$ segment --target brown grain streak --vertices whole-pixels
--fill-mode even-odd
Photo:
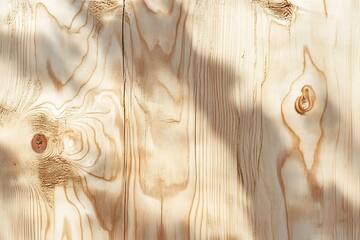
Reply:
[[[277,175],[282,192],[282,196],[284,200],[285,207],[286,219],[287,234],[289,239],[291,239],[290,237],[289,220],[288,208],[286,198],[286,194],[284,182],[281,176],[281,170],[287,159],[291,154],[291,152],[287,152],[281,157],[279,161],[277,161]]]
[[[194,84],[194,110],[194,158],[194,179],[194,187],[196,188],[198,183],[198,179],[197,158],[197,126],[198,102],[198,91],[196,81]],[[188,212],[188,218],[187,235],[187,239],[193,239],[190,235],[191,212],[192,212],[194,205],[195,198],[196,194],[195,190],[191,199],[191,205]],[[198,205],[200,204],[197,204],[196,211],[197,213]],[[196,224],[196,215],[195,218],[194,224]],[[192,52],[190,53],[190,57],[191,59]]]
[[[46,67],[49,74],[49,76],[52,81],[52,82],[56,89],[58,91],[65,85],[61,83],[61,82],[56,76],[53,71],[51,64],[49,60],[47,60],[47,62]]]
[[[327,7],[326,0],[323,0],[324,12],[326,17],[328,17]]]
[[[78,213],[79,217],[79,223],[80,227],[81,239],[82,240],[84,239],[83,234],[83,225],[82,220],[81,213],[79,209],[73,201],[72,202],[68,196],[66,187],[64,187],[65,196],[68,202],[75,208],[77,213]],[[76,194],[74,190],[75,196]],[[81,202],[80,203],[82,206]],[[90,223],[89,225],[91,225]],[[87,214],[86,215],[87,217]]]
[[[71,25],[69,26],[65,26],[60,24],[59,20],[53,15],[52,15],[48,9],[43,3],[40,2],[36,4],[35,9],[36,7],[36,12],[37,12],[37,9],[41,7],[45,10],[51,19],[55,21],[57,25],[60,29],[65,30],[71,35],[71,34],[78,33],[79,29],[78,31],[68,31],[71,29]],[[37,14],[38,13],[35,13],[36,16]]]

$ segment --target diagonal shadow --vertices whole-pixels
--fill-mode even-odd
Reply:
[[[259,191],[259,182],[264,174],[272,174],[277,173],[276,166],[272,169],[264,169],[264,163],[272,157],[279,158],[279,156],[262,156],[262,145],[283,145],[279,148],[286,148],[275,126],[274,120],[267,116],[263,111],[260,104],[249,107],[241,107],[241,103],[235,101],[229,94],[242,83],[249,81],[242,76],[239,77],[235,66],[220,63],[211,56],[205,56],[192,47],[191,52],[192,61],[197,69],[195,76],[188,77],[193,89],[191,105],[196,109],[196,119],[200,118],[200,112],[215,135],[219,137],[228,147],[231,157],[226,157],[222,160],[224,165],[237,166],[231,171],[235,172],[238,184],[238,188],[243,190],[248,202],[247,209],[247,215],[253,237],[257,239],[264,239],[262,235],[257,230],[267,227],[265,222],[258,217],[265,214],[261,206],[267,200],[256,198]],[[11,186],[10,176],[16,176],[15,170],[11,166],[10,159],[16,159],[16,153],[10,152],[3,146],[0,150],[1,163],[8,167],[1,169],[1,178],[8,180],[2,182],[2,201],[10,201],[16,199],[15,191]],[[355,204],[336,187],[336,182],[334,186],[323,188],[319,202],[322,203],[324,196],[336,199],[335,207],[339,202],[345,205],[343,219],[350,229],[355,228],[353,221],[353,212],[359,212],[359,207]],[[231,233],[232,229],[227,232],[221,232],[218,226],[223,226],[230,223],[214,218],[202,224],[209,226],[214,235],[201,237],[228,238],[239,238]],[[143,67],[147,72],[155,71],[156,67],[151,64],[155,57],[150,50],[144,50],[143,54],[151,56],[149,57],[143,56],[142,66],[138,66],[136,57],[128,68],[135,67],[136,75]],[[57,59],[62,59],[61,49],[53,45],[45,33],[40,30],[39,34],[42,42],[49,42],[50,54],[55,54]],[[97,24],[99,37],[108,26],[122,28],[122,19],[120,15],[109,25],[99,23],[99,20],[93,22]],[[1,104],[14,109],[22,102],[21,98],[16,102],[11,102],[8,95],[3,95]],[[1,40],[10,39],[11,46],[19,46],[23,43],[18,36],[5,36],[1,34]],[[49,72],[37,72],[38,76],[32,75],[32,79],[39,78],[48,79],[49,84],[54,84]],[[172,224],[183,224],[178,227],[180,232],[189,232],[192,227],[186,219],[183,223],[176,222]],[[84,86],[75,81],[69,81],[69,85],[63,86],[77,92]],[[87,18],[99,19],[98,15],[92,17],[96,12],[88,12],[84,5],[84,11],[88,14],[80,14],[86,23]],[[68,66],[61,60],[51,69],[67,71]],[[200,136],[203,131],[196,121],[195,143],[201,142]],[[223,196],[229,206],[233,206],[234,194],[224,191],[229,196]],[[178,1],[174,1],[172,9],[181,9],[182,14],[188,13]],[[191,33],[187,32],[181,42],[192,44],[192,39]],[[15,62],[19,60],[10,58],[11,54],[7,55],[1,54],[3,62]],[[156,89],[163,86],[146,84],[152,94],[156,96]],[[224,169],[212,169],[214,175],[218,174],[222,176],[228,174]],[[213,189],[221,189],[224,185],[220,182],[211,182]],[[339,114],[337,109],[329,104],[326,111],[331,111],[335,115]],[[165,230],[157,236],[162,239],[171,239]],[[179,68],[168,65],[175,76],[179,76]],[[270,202],[270,208],[277,208],[272,205],[284,205],[284,199],[278,202]],[[175,49],[182,51],[186,44],[176,44]],[[84,43],[79,42],[71,46],[74,51]],[[107,49],[108,45],[102,45],[100,40],[97,48]],[[318,210],[323,213],[331,209],[324,207]],[[131,75],[127,75],[128,81],[135,81]],[[272,185],[266,185],[279,188],[279,182]],[[118,62],[120,57],[109,55]],[[135,19],[127,16],[127,22]],[[181,54],[180,62],[185,60]],[[275,111],[281,112],[280,106]],[[125,48],[126,54],[131,51]],[[29,77],[28,73],[22,77]],[[220,163],[211,163],[215,166]],[[293,233],[294,229],[287,231]],[[133,57],[130,53],[127,57]],[[28,62],[24,66],[32,64]],[[199,165],[199,159],[195,159]],[[202,75],[205,77],[195,78]],[[184,74],[181,78],[186,78]],[[4,79],[9,79],[6,75]],[[85,28],[90,27],[86,24]],[[205,14],[204,17],[210,17]]]

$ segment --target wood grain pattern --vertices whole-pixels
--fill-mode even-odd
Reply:
[[[0,193],[1,224],[0,239],[360,239],[360,157],[359,68],[360,52],[358,23],[360,19],[360,5],[356,1],[302,0],[203,0],[93,0],[89,1],[3,0],[0,4]]]

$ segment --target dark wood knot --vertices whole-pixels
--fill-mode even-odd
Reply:
[[[45,135],[43,134],[37,134],[35,135],[34,135],[31,142],[32,148],[36,153],[42,153],[46,150],[47,146],[47,139]]]
[[[315,97],[315,93],[313,89],[310,85],[306,85],[301,89],[302,95],[296,99],[295,104],[295,109],[299,114],[303,115],[307,112],[308,112],[313,108],[316,96]]]

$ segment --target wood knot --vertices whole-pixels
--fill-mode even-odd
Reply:
[[[296,99],[295,104],[295,109],[300,115],[304,115],[305,113],[310,111],[313,107],[315,99],[316,98],[315,93],[313,89],[310,85],[306,85],[301,89],[302,95]]]
[[[46,150],[47,146],[47,139],[45,135],[43,134],[37,134],[35,135],[34,135],[31,142],[32,148],[36,153],[42,153]]]
[[[265,11],[268,14],[276,19],[283,20],[291,20],[293,16],[296,9],[296,7],[286,0],[281,1],[267,0],[253,0],[253,2],[258,3]]]

